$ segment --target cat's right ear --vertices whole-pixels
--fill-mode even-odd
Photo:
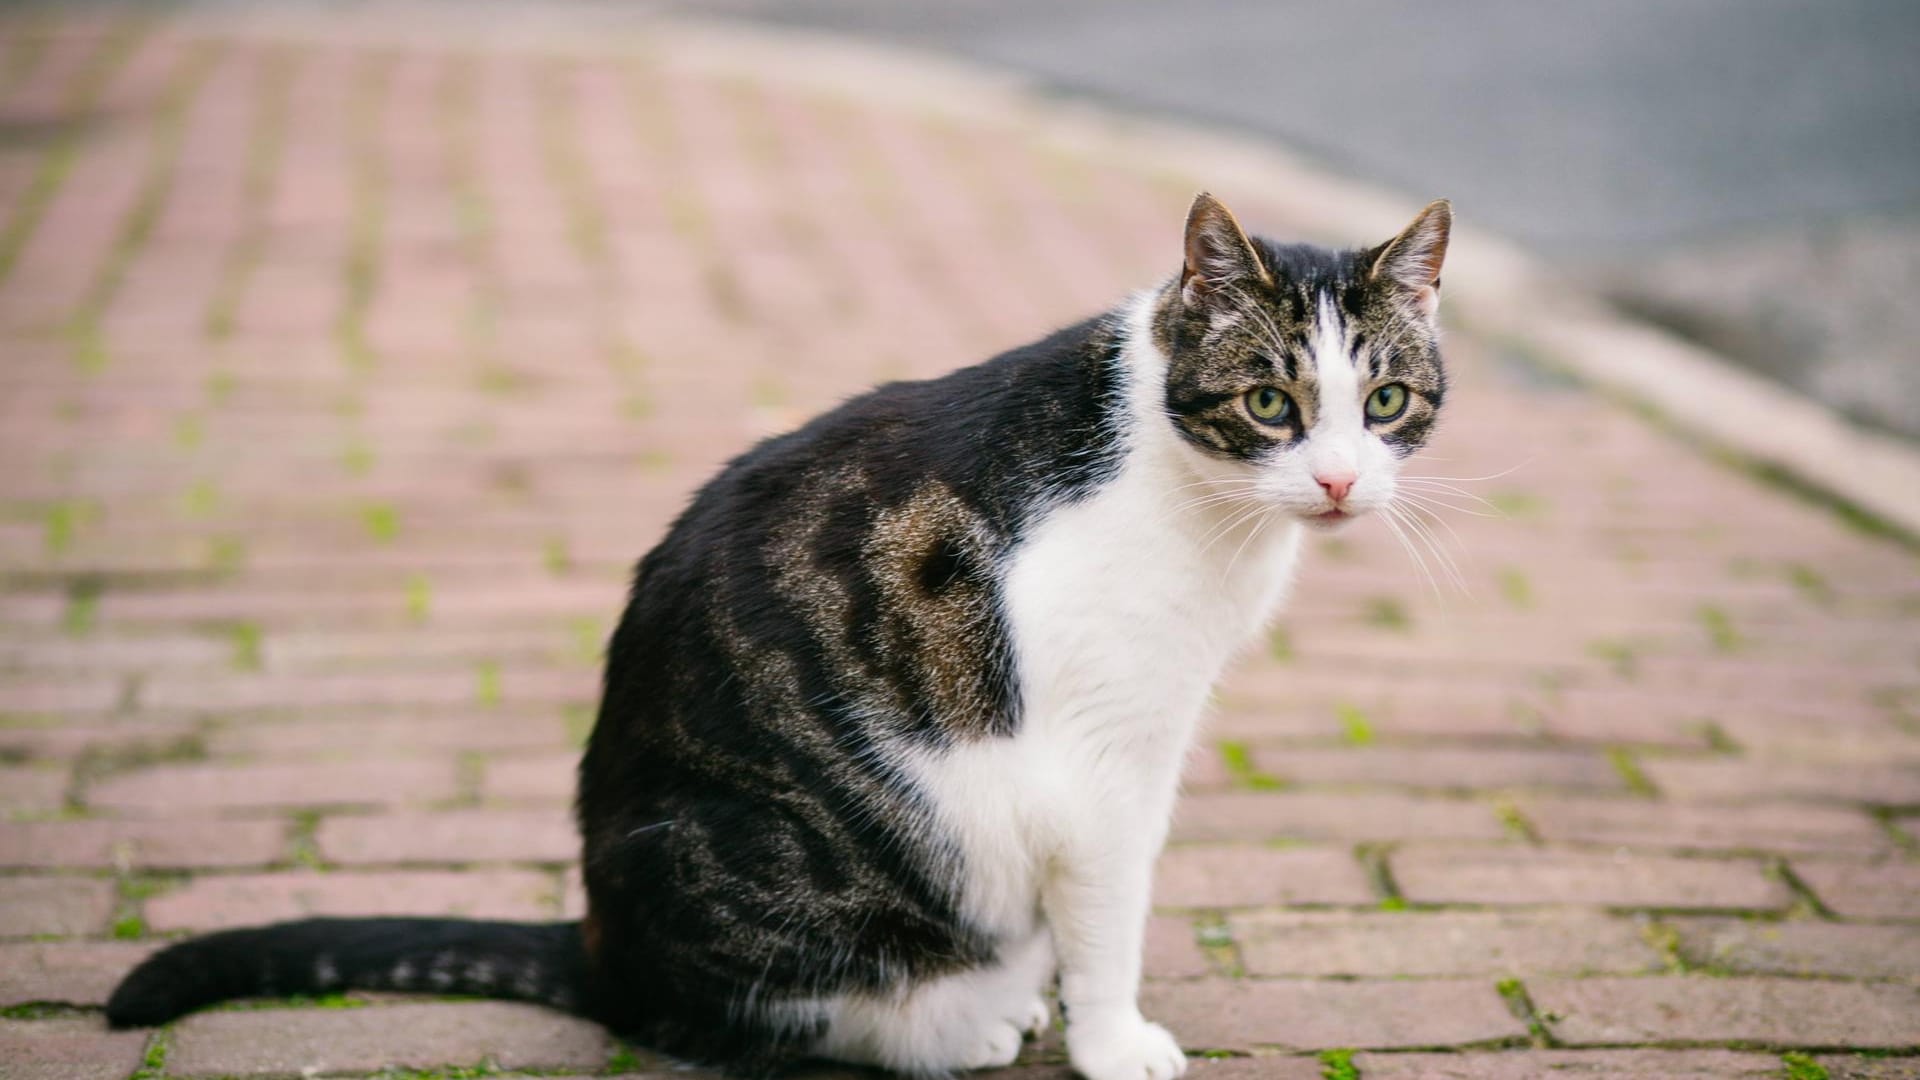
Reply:
[[[1181,294],[1183,303],[1190,307],[1200,307],[1255,283],[1271,285],[1272,278],[1253,245],[1225,205],[1208,193],[1202,192],[1196,196],[1187,217],[1185,233],[1185,260],[1181,276]]]

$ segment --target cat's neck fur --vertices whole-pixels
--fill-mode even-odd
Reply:
[[[1178,281],[1168,281],[1158,288],[1137,293],[1117,309],[1124,341],[1118,359],[1125,373],[1127,450],[1123,469],[1136,473],[1142,495],[1159,505],[1158,514],[1141,519],[1140,529],[1165,533],[1169,541],[1182,540],[1193,545],[1200,559],[1227,577],[1243,564],[1258,577],[1267,574],[1276,558],[1290,567],[1296,557],[1304,526],[1293,520],[1276,520],[1267,513],[1250,513],[1245,501],[1222,497],[1232,485],[1182,439],[1168,419],[1166,385],[1170,361],[1157,342],[1156,326],[1167,304],[1178,302]],[[1281,597],[1275,592],[1254,617],[1264,619]]]

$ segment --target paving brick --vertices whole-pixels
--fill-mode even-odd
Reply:
[[[1829,1080],[1920,1080],[1920,1059],[1910,1055],[1898,1057],[1875,1057],[1864,1054],[1827,1054],[1814,1056],[1815,1062],[1826,1070]]]
[[[157,931],[243,926],[314,915],[454,915],[477,918],[538,919],[555,917],[556,884],[548,874],[529,871],[400,871],[379,873],[337,871],[323,874],[307,872],[203,876],[145,902],[148,927]]]
[[[5,922],[0,924],[0,934],[11,937],[39,935],[84,935],[104,932],[116,893],[111,882],[87,878],[8,876],[0,878],[0,912],[5,912]]]
[[[1901,863],[1871,864],[1809,860],[1797,860],[1792,864],[1795,872],[1831,910],[1844,917],[1874,919],[1920,919],[1920,866]]]
[[[1225,907],[1282,904],[1369,904],[1375,899],[1357,862],[1345,851],[1311,850],[1278,850],[1244,847],[1194,847],[1170,850],[1162,856],[1156,874],[1154,904],[1160,907]]]
[[[1247,974],[1265,976],[1361,977],[1616,973],[1657,972],[1665,969],[1662,957],[1644,939],[1640,921],[1582,913],[1410,912],[1255,912],[1230,916],[1229,922]]]
[[[1353,1061],[1364,1080],[1528,1080],[1589,1077],[1611,1080],[1776,1080],[1783,1075],[1780,1058],[1770,1054],[1722,1050],[1629,1050],[1553,1051],[1529,1050],[1500,1052],[1434,1053],[1361,1053]]]
[[[321,823],[315,837],[322,858],[344,864],[510,862],[567,862],[579,857],[580,841],[570,814],[561,808],[549,810],[466,810],[432,814],[330,817]]]
[[[70,772],[64,768],[35,765],[18,767],[0,767],[0,811],[23,812],[50,812],[64,807]]]
[[[12,676],[0,683],[0,713],[65,715],[109,712],[117,706],[123,691],[121,680],[112,675],[59,678],[44,678]]]
[[[376,710],[370,718],[336,718],[328,714],[307,714],[250,723],[230,723],[215,731],[206,742],[212,755],[300,759],[322,754],[359,757],[408,756],[434,751],[482,752],[571,749],[571,741],[564,719],[556,713],[505,709],[477,714],[471,709],[457,708],[441,716],[421,710]]]
[[[1381,785],[1428,789],[1467,790],[1522,788],[1624,789],[1622,778],[1599,752],[1481,748],[1469,750],[1387,748],[1360,748],[1340,750],[1282,750],[1261,746],[1254,755],[1259,768],[1284,780],[1302,784]]]
[[[127,812],[174,814],[217,810],[340,805],[386,805],[427,803],[451,799],[455,793],[455,765],[445,760],[391,760],[358,762],[242,765],[202,764],[155,767],[113,776],[89,786],[84,796],[89,807]]]
[[[1185,796],[1177,806],[1171,832],[1172,840],[1278,840],[1320,842],[1379,842],[1396,839],[1497,840],[1506,836],[1503,826],[1488,804],[1468,800],[1393,794],[1350,794],[1326,792],[1238,792]]]
[[[1407,899],[1419,903],[1550,904],[1615,907],[1780,909],[1791,901],[1785,886],[1764,874],[1761,865],[1753,861],[1688,859],[1621,852],[1611,854],[1525,849],[1464,849],[1412,848],[1394,855],[1390,861],[1396,882]]]
[[[1557,1038],[1569,1045],[1650,1042],[1752,1042],[1790,1046],[1906,1046],[1920,1043],[1920,993],[1910,987],[1887,984],[1860,984],[1790,979],[1685,977],[1637,978],[1600,977],[1580,980],[1528,979],[1525,984],[1536,1009],[1555,1017],[1550,1026]]]
[[[1196,942],[1194,928],[1187,919],[1167,916],[1155,916],[1148,922],[1145,947],[1144,966],[1145,974],[1151,978],[1188,978],[1210,974],[1212,968]]]
[[[494,758],[487,761],[483,791],[486,798],[516,801],[550,802],[557,801],[570,803],[575,793],[579,753],[574,751],[567,752]]]
[[[139,1031],[109,1032],[102,1021],[89,1017],[20,1021],[0,1019],[0,1072],[10,1080],[122,1080],[140,1066],[149,1033]]]
[[[18,755],[25,758],[72,759],[89,753],[125,759],[172,750],[184,744],[196,734],[196,723],[181,719],[132,718],[116,717],[105,723],[67,722],[57,726],[0,727],[0,755]],[[61,768],[51,762],[36,762],[33,767],[54,772]]]
[[[76,1005],[103,1004],[113,985],[156,946],[144,943],[118,942],[37,942],[0,944],[0,1007],[27,1002],[52,1002]]]
[[[1663,921],[1674,933],[1678,950],[1688,963],[1741,973],[1920,980],[1920,927],[1840,924],[1806,920],[1775,922],[1735,919],[1674,918]]]
[[[1210,980],[1201,982],[1148,984],[1142,995],[1142,1011],[1168,1027],[1189,1051],[1204,1049],[1250,1050],[1260,1046],[1293,1049],[1424,1047],[1480,1042],[1525,1035],[1523,1025],[1509,1014],[1490,981],[1437,980],[1345,982],[1317,981]]]
[[[1900,805],[1920,803],[1920,766],[1878,765],[1833,765],[1743,760],[1703,760],[1693,761],[1648,759],[1640,764],[1659,790],[1675,798],[1751,802],[1790,799],[1831,802]]]
[[[473,1003],[407,1003],[348,1010],[288,1009],[201,1013],[175,1025],[167,1067],[170,1074],[232,1076],[369,1071],[387,1067],[473,1066],[487,1061],[504,1068],[596,1069],[605,1062],[613,1044],[600,1026],[530,1006],[499,1002]]]
[[[112,867],[171,869],[260,865],[274,862],[286,853],[288,827],[277,821],[221,821],[191,820],[166,822],[142,821],[75,821],[26,823],[0,826],[0,867]]]
[[[1872,854],[1887,851],[1892,841],[1864,811],[1850,808],[1771,803],[1736,806],[1648,801],[1644,799],[1577,799],[1530,797],[1518,799],[1518,808],[1545,840],[1615,846],[1705,851],[1848,853]]]

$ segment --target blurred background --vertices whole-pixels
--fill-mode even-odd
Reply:
[[[1059,92],[1270,136],[1334,169],[1420,197],[1450,196],[1465,220],[1511,238],[1620,305],[1859,419],[1916,438],[1920,431],[1920,149],[1920,6],[1900,0],[1623,0],[1615,3],[1523,4],[1507,0],[1311,2],[1307,0],[1038,0],[894,0],[690,0],[668,8],[862,34],[946,52],[1024,73]]]
[[[1913,1078],[1920,1044],[1920,561],[1912,535],[1712,441],[1717,416],[1796,452],[1858,445],[1805,415],[1812,397],[1880,429],[1916,433],[1917,4],[1858,0],[1615,0],[1606,4],[1106,2],[230,2],[0,4],[0,1075],[56,1080],[319,1076],[469,1080],[497,1071],[584,1078],[664,1067],[589,1024],[505,1003],[342,996],[204,1013],[157,1033],[103,1031],[99,1003],[133,961],[183,934],[303,915],[434,914],[553,920],[583,910],[569,805],[579,749],[595,722],[602,649],[638,558],[725,460],[882,380],[939,375],[1104,309],[1177,269],[1182,215],[1204,187],[1264,235],[1378,244],[1437,195],[1464,221],[1449,259],[1448,404],[1433,445],[1408,464],[1403,514],[1316,536],[1287,612],[1223,683],[1157,875],[1144,1002],[1220,1080],[1548,1075]],[[1575,317],[1530,273],[1501,278],[1505,237],[1589,298],[1676,329],[1803,395],[1628,399],[1569,375],[1579,342],[1660,376],[1676,351],[1620,321]],[[1009,1078],[1064,1080],[1059,1041],[1046,1039]],[[1920,493],[1920,468],[1896,454],[1865,479]]]

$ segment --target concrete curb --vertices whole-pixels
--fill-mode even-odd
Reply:
[[[416,30],[422,46],[507,44],[593,51],[636,49],[721,75],[770,76],[823,93],[1012,129],[1075,154],[1142,172],[1192,174],[1222,193],[1281,192],[1307,232],[1328,243],[1370,242],[1397,230],[1425,202],[1338,176],[1256,136],[1130,113],[1052,94],[1028,78],[906,47],[805,30],[661,15],[625,8],[556,4],[531,15],[522,8],[489,9],[487,18],[453,17],[446,7],[419,7],[397,33],[404,41]],[[1517,351],[1659,413],[1679,432],[1784,474],[1879,519],[1910,538],[1920,538],[1920,449],[1858,427],[1831,410],[1661,330],[1616,313],[1513,245],[1470,226],[1457,228],[1446,272],[1447,306],[1454,324],[1517,347]],[[344,13],[271,8],[251,23],[265,34],[292,24],[310,36],[396,41],[395,8],[382,5],[377,23]],[[235,31],[234,11],[222,10],[221,32]],[[1471,205],[1455,210],[1471,221]]]

